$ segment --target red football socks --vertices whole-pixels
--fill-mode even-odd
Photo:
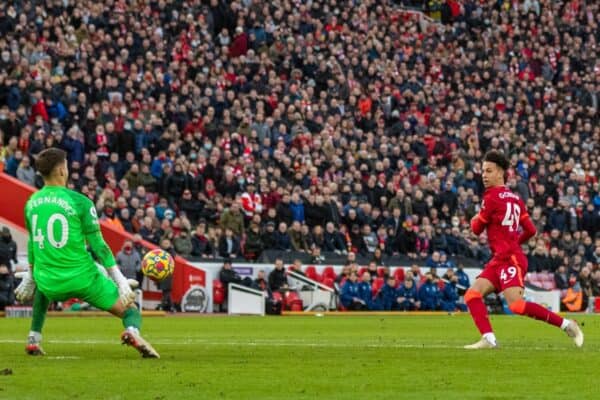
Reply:
[[[543,321],[560,328],[563,322],[563,318],[555,313],[551,311],[536,303],[530,302],[525,302],[524,315],[528,316],[528,317]]]
[[[473,319],[475,324],[482,335],[493,332],[489,319],[486,306],[483,301],[481,293],[478,292],[470,288],[465,295],[465,300],[471,315]]]

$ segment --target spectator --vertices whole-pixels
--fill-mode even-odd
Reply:
[[[425,274],[425,281],[418,290],[419,298],[421,305],[420,309],[424,311],[434,311],[439,309],[440,304],[440,300],[441,294],[439,288],[432,275],[430,271]]]
[[[30,166],[30,161],[29,157],[25,156],[22,159],[16,172],[17,179],[26,184],[33,187],[35,186],[35,171],[31,165]]]
[[[347,250],[344,243],[343,237],[336,231],[333,222],[328,222],[326,226],[326,230],[324,234],[324,244],[323,251],[334,252],[338,254],[346,254]]]
[[[557,290],[566,291],[569,287],[569,276],[568,276],[566,267],[564,265],[560,265],[557,270],[554,274],[555,285]]]
[[[361,299],[360,294],[359,285],[357,281],[357,275],[355,272],[351,272],[348,278],[344,284],[342,288],[340,299],[343,306],[347,309],[351,311],[356,311],[367,310],[367,306],[364,300]]]
[[[225,210],[221,216],[220,221],[220,226],[224,229],[230,229],[235,236],[239,237],[243,234],[244,230],[244,219],[243,215],[240,211],[238,202],[234,201],[229,208]]]
[[[278,230],[274,234],[274,249],[278,250],[289,251],[292,249],[292,245],[291,238],[288,232],[285,222],[280,222]]]
[[[378,305],[373,299],[371,283],[371,276],[368,272],[364,272],[362,276],[361,275],[361,280],[358,284],[358,297],[363,301],[366,306],[367,310],[378,310]]]
[[[404,282],[400,286],[397,291],[397,309],[401,311],[414,311],[420,307],[420,302],[418,299],[417,289],[412,277],[406,276]]]
[[[135,249],[131,240],[126,240],[121,250],[117,254],[115,260],[121,271],[126,278],[129,279],[137,280],[141,288],[143,277],[141,273],[141,256],[137,249]]]
[[[246,235],[246,239],[244,249],[244,257],[248,260],[257,260],[260,256],[264,248],[263,242],[261,236],[260,228],[259,223],[252,221]]]
[[[228,288],[230,283],[248,286],[248,287],[252,286],[252,280],[247,277],[243,279],[241,277],[235,270],[233,270],[231,261],[227,258],[223,263],[223,265],[219,274],[219,279],[225,288]]]
[[[267,291],[269,287],[267,282],[265,278],[265,274],[264,270],[259,270],[255,279],[253,283],[253,287],[257,290],[263,291]]]
[[[172,300],[171,294],[172,290],[172,276],[169,276],[158,283],[158,287],[162,292],[161,304],[159,306],[160,309],[170,312],[174,312],[175,310]],[[165,238],[160,241],[160,248],[175,257],[175,252],[172,246],[170,239]]]
[[[268,279],[269,283],[269,287],[271,291],[278,291],[282,289],[287,289],[288,287],[286,273],[284,269],[283,261],[280,257],[275,260],[275,268],[271,272]]]
[[[203,258],[212,258],[214,254],[214,250],[212,246],[211,242],[207,235],[206,228],[206,222],[201,221],[197,226],[194,234],[191,239],[192,245],[192,255]]]
[[[190,257],[193,251],[193,246],[192,241],[187,229],[184,229],[174,238],[173,243],[176,253],[184,257]]]
[[[299,221],[294,221],[288,231],[288,235],[290,239],[291,245],[291,249],[295,251],[304,252],[308,252],[309,248],[308,244],[302,234],[302,227]]]
[[[449,282],[446,283],[442,292],[442,296],[440,304],[443,311],[452,312],[456,311],[457,309],[463,312],[467,312],[467,308],[466,304],[459,302],[459,295],[457,287],[458,281],[458,276],[452,275]]]
[[[228,259],[232,259],[237,258],[241,251],[240,247],[240,243],[239,239],[235,236],[233,232],[229,227],[224,230],[224,234],[219,240],[218,252],[220,257]]]
[[[386,281],[377,294],[377,300],[382,310],[386,311],[399,309],[398,295],[396,285],[396,281],[393,276],[389,276]]]
[[[0,264],[0,310],[4,310],[6,306],[13,305],[15,301],[14,292],[15,286],[14,282],[14,278],[8,266],[4,264]]]
[[[0,260],[4,265],[11,266],[10,261],[17,263],[17,243],[13,240],[10,229],[7,227],[3,227],[0,231]]]

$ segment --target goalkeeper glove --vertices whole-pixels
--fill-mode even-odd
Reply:
[[[20,303],[24,303],[28,302],[32,300],[35,292],[36,286],[30,271],[22,272],[15,274],[15,277],[22,278],[22,280],[18,287],[15,290],[15,297]]]
[[[119,294],[120,299],[122,303],[126,307],[134,303],[135,299],[135,294],[132,290],[128,281],[122,274],[118,267],[114,266],[106,269],[108,273],[113,280],[116,284],[118,288]]]

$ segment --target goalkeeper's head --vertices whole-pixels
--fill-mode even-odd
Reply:
[[[67,153],[61,149],[53,148],[49,148],[39,153],[35,163],[36,169],[42,176],[45,185],[62,186],[66,186],[68,180],[68,176]]]

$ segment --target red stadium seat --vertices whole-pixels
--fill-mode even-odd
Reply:
[[[324,278],[322,282],[322,284],[328,287],[333,289],[334,287],[334,280],[330,278]]]
[[[220,280],[213,280],[213,303],[219,305],[223,304],[225,301],[225,294],[226,290],[224,286]]]
[[[358,277],[362,277],[363,273],[368,271],[368,268],[366,267],[362,267],[358,269]]]
[[[438,287],[440,291],[444,290],[445,284],[445,282],[444,281],[440,279],[438,282]]]
[[[273,300],[279,302],[283,302],[283,297],[281,293],[277,291],[274,291],[272,294]]]
[[[378,277],[383,278],[385,275],[385,267],[378,267],[377,269],[377,273]]]
[[[292,311],[302,311],[303,307],[303,305],[302,301],[296,292],[292,291],[288,291],[285,295],[284,300],[284,306]]]
[[[399,267],[395,269],[394,274],[396,281],[401,283],[404,281],[405,275],[404,269],[400,267]]]
[[[383,278],[379,277],[377,278],[375,278],[372,284],[372,294],[375,295],[379,292],[379,290],[383,287],[385,283]]]
[[[334,280],[335,280],[336,276],[336,274],[334,268],[330,266],[324,268],[322,273],[323,277],[323,279],[326,278],[330,278]]]

